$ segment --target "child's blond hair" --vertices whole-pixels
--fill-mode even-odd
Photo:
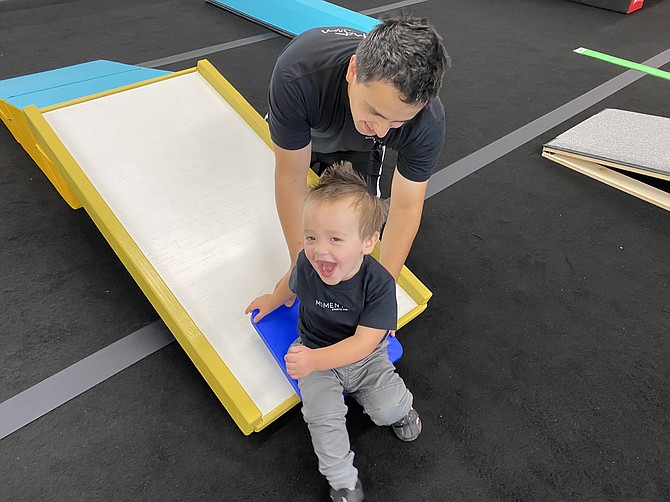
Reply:
[[[352,207],[359,215],[359,235],[363,238],[368,238],[376,232],[380,232],[387,215],[387,207],[386,203],[369,192],[367,184],[361,176],[353,170],[351,162],[343,161],[327,168],[321,176],[319,180],[309,191],[305,203],[322,202],[331,203],[350,198]]]

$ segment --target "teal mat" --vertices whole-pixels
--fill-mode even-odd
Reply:
[[[46,107],[139,82],[171,73],[167,71],[151,69],[103,60],[98,60],[67,67],[23,76],[0,81],[0,99],[19,109],[32,104],[40,108]]]
[[[206,0],[210,3],[265,26],[286,36],[293,37],[312,28],[331,26],[345,27],[368,33],[379,21],[370,17],[321,0]]]

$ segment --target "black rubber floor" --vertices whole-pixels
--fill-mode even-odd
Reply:
[[[408,261],[409,267],[434,293],[427,310],[398,333],[406,352],[397,367],[415,396],[415,405],[424,420],[424,431],[416,443],[401,444],[390,430],[376,428],[353,402],[347,421],[368,501],[621,500],[670,501],[670,213],[540,157],[543,143],[606,107],[670,117],[670,82],[647,75],[549,131],[538,130],[535,138],[427,200],[421,229]],[[262,433],[243,436],[180,347],[175,342],[0,441],[1,500],[140,500],[312,501],[328,499],[299,409],[294,409]],[[428,17],[443,35],[453,59],[441,95],[448,113],[447,139],[439,164],[442,169],[625,72],[619,67],[572,53],[581,46],[640,62],[670,49],[670,0],[646,0],[642,11],[626,15],[563,0],[429,0],[404,9]],[[71,210],[5,127],[0,131],[0,403],[157,319],[157,315],[84,211]],[[266,29],[198,0],[97,1],[91,0],[0,0],[0,80],[98,59],[137,64],[263,34]],[[206,56],[262,115],[266,110],[266,90],[272,64],[288,39],[279,37]],[[390,5],[390,1],[336,1],[354,11]],[[183,60],[162,68],[176,70],[193,67],[196,60]]]

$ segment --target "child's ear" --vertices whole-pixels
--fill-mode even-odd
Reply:
[[[363,244],[364,242],[364,254],[370,254],[373,250],[380,237],[380,233],[375,231],[372,235],[364,239]]]

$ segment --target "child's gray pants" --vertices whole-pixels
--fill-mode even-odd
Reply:
[[[375,424],[382,426],[390,425],[402,419],[412,407],[413,397],[388,357],[387,350],[388,341],[384,339],[367,358],[353,364],[331,370],[314,372],[298,381],[303,403],[302,412],[310,432],[314,450],[318,458],[320,471],[327,479],[331,487],[335,490],[355,486],[359,473],[353,464],[354,455],[351,450],[345,419],[347,408],[344,402],[343,392],[354,397]],[[302,344],[299,338],[294,344]]]

